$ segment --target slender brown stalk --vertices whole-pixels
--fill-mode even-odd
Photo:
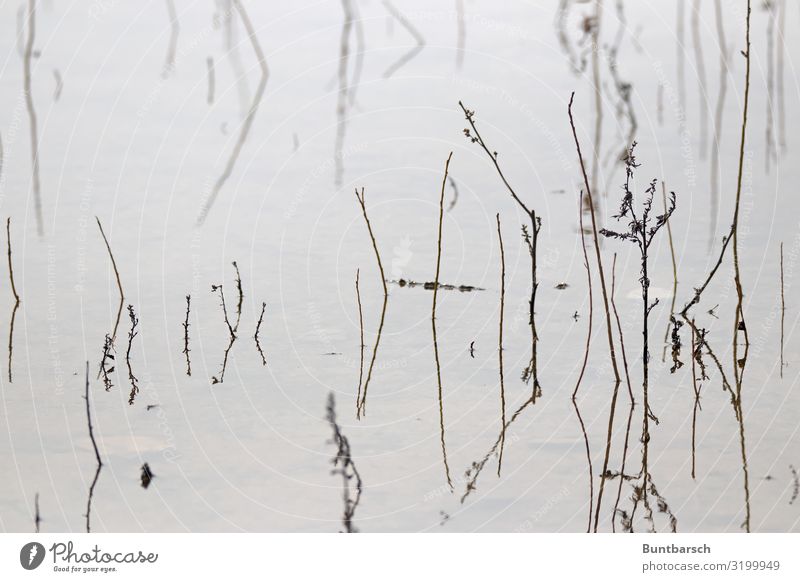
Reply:
[[[20,298],[17,292],[15,284],[12,260],[12,253],[10,231],[10,217],[7,218],[7,250],[9,273],[10,284],[13,295],[15,299],[15,303],[12,312],[9,329],[8,354],[8,375],[9,383],[12,383],[12,365],[13,343],[13,338],[15,319],[20,303]]]
[[[499,213],[496,214],[497,228],[500,252],[501,272],[500,312],[499,319],[498,352],[500,387],[501,417],[501,440],[497,471],[498,476],[500,478],[505,440],[506,412],[506,407],[504,377],[503,346],[504,303],[505,299],[505,258]]]
[[[363,383],[364,361],[364,351],[365,347],[364,338],[364,333],[363,312],[360,291],[360,269],[357,269],[355,284],[357,302],[359,317],[360,341],[359,351],[360,353],[359,378],[358,389],[356,403],[358,409],[361,399],[361,394]]]
[[[85,393],[84,398],[86,402],[87,425],[90,438],[93,448],[97,465],[96,471],[88,492],[87,507],[85,516],[86,520],[86,532],[90,534],[91,530],[90,525],[91,507],[95,488],[103,465],[94,435],[91,419],[91,414],[89,396],[89,361],[86,362],[85,387]]]
[[[589,501],[587,533],[591,532],[594,494],[593,481],[594,475],[588,436],[584,422],[577,403],[577,397],[581,383],[584,377],[588,361],[593,327],[593,290],[591,273],[585,242],[585,233],[583,223],[583,197],[581,196],[579,207],[579,224],[582,248],[587,278],[589,297],[589,313],[586,344],[581,368],[572,396],[572,403],[580,424],[585,446],[588,467],[589,489]]]
[[[262,365],[265,366],[267,365],[267,361],[264,352],[260,343],[259,334],[261,326],[262,325],[266,307],[266,303],[262,301],[262,308],[256,327],[254,335],[254,340],[258,351],[262,361]]]
[[[444,175],[442,182],[439,209],[437,253],[436,269],[434,283],[431,320],[433,337],[433,342],[437,376],[439,410],[440,416],[440,436],[443,459],[447,482],[452,491],[453,488],[447,457],[445,442],[445,429],[443,407],[443,392],[441,376],[441,370],[438,347],[436,324],[436,309],[441,261],[442,243],[442,231],[444,208],[444,194],[450,162],[452,157],[451,151],[446,161]]]
[[[670,220],[668,218],[666,223],[673,275],[673,286],[670,312],[670,317],[674,316],[678,282],[677,275],[677,267]],[[671,327],[669,321],[666,328],[663,342],[664,344],[662,354],[662,362],[666,362],[666,353],[668,344],[668,340]],[[667,197],[665,183],[662,179],[662,198],[665,215],[668,211],[667,204]]]
[[[696,423],[698,410],[701,410],[700,401],[700,391],[697,378],[696,365],[698,359],[696,355],[701,348],[697,343],[697,337],[696,328],[693,324],[692,329],[692,379],[694,394],[694,402],[692,418],[691,453],[691,475],[692,479],[696,479]]]
[[[120,297],[119,302],[119,306],[111,338],[112,345],[115,342],[117,333],[125,298],[120,276],[115,259],[108,240],[105,234],[101,223],[98,217],[95,217],[102,237],[106,246],[112,265],[116,279]]]
[[[785,305],[784,282],[784,265],[783,242],[780,242],[780,276],[781,298],[781,329],[780,352],[780,377],[783,378],[783,370],[785,366],[784,359],[784,339],[785,317],[785,313],[786,309]]]
[[[191,295],[186,295],[186,309],[185,320],[182,325],[184,329],[184,349],[182,353],[185,355],[187,367],[187,376],[191,376],[191,365],[189,351],[190,353],[189,344],[189,323],[190,307]]]
[[[610,454],[611,438],[613,431],[614,418],[619,387],[621,380],[615,350],[607,289],[600,249],[593,198],[572,114],[572,108],[574,97],[574,91],[569,101],[568,114],[583,177],[590,212],[595,253],[601,285],[601,292],[603,300],[606,320],[607,337],[611,362],[615,378],[615,384],[612,396],[609,417],[607,439],[607,443],[598,494],[594,525],[594,531],[597,531],[599,516]]]
[[[357,406],[357,418],[361,419],[361,416],[366,414],[366,403],[367,393],[377,355],[383,328],[385,321],[385,316],[388,303],[388,289],[380,255],[375,237],[366,211],[365,194],[364,188],[362,186],[361,194],[356,188],[355,193],[361,209],[370,237],[380,273],[382,286],[384,291],[384,296],[379,326],[366,379],[364,383],[361,399]]]

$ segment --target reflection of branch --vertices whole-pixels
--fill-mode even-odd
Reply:
[[[327,412],[327,419],[333,431],[333,441],[337,448],[336,455],[333,460],[334,469],[332,473],[341,475],[343,483],[343,492],[344,508],[342,522],[347,533],[358,533],[353,524],[353,518],[361,497],[363,485],[360,475],[352,459],[349,441],[342,433],[340,428],[336,421],[335,404],[333,393],[328,395]],[[351,492],[351,483],[355,479],[355,491]]]
[[[357,403],[357,417],[359,418],[365,414],[365,410],[368,386],[370,382],[383,329],[388,301],[388,291],[384,271],[381,260],[376,241],[367,213],[365,203],[365,194],[363,186],[360,195],[357,189],[355,192],[356,196],[362,210],[362,213],[369,233],[379,269],[384,292],[384,297],[380,321],[375,343],[373,349],[372,358],[368,370],[360,402]]]
[[[337,104],[336,108],[337,122],[334,146],[334,155],[335,169],[334,182],[336,186],[341,185],[344,168],[344,158],[343,149],[347,125],[348,91],[347,75],[349,55],[349,39],[354,17],[351,0],[342,0],[342,7],[345,14],[340,37],[339,60],[337,76],[338,82]]]
[[[207,92],[207,101],[208,105],[213,105],[215,97],[215,74],[214,59],[210,55],[207,59],[207,81],[208,85]]]
[[[261,77],[254,98],[244,121],[241,126],[239,136],[223,171],[212,188],[211,194],[202,207],[197,221],[199,225],[203,224],[220,191],[230,176],[246,140],[263,96],[269,74],[265,57],[259,43],[254,29],[240,0],[232,0],[232,3],[236,8],[245,27],[254,52],[257,58],[261,72]]]
[[[12,255],[10,233],[10,216],[7,220],[7,233],[8,255],[8,262],[10,283],[11,289],[15,299],[15,303],[12,312],[12,316],[10,321],[8,349],[8,375],[9,383],[12,383],[12,366],[13,338],[14,326],[16,314],[20,304],[20,298],[17,292],[15,285],[12,261]]]
[[[414,58],[425,46],[425,40],[420,33],[402,13],[398,9],[393,6],[389,0],[383,0],[383,5],[387,10],[411,35],[416,40],[416,45],[389,67],[385,71],[383,77],[388,78],[403,66]]]
[[[175,71],[175,58],[180,27],[174,3],[174,0],[166,0],[167,8],[170,20],[171,29],[169,46],[162,74],[162,78],[166,78]]]
[[[24,90],[25,101],[29,119],[30,129],[32,172],[32,184],[38,235],[43,236],[43,224],[39,167],[38,128],[37,116],[32,94],[32,82],[31,65],[36,29],[36,0],[28,0],[27,28],[28,34],[23,56]]]
[[[438,237],[437,257],[433,295],[431,320],[433,336],[433,343],[437,375],[439,409],[440,417],[440,437],[444,465],[448,484],[452,490],[453,487],[448,464],[445,443],[445,431],[443,405],[443,393],[441,377],[441,368],[439,358],[436,323],[436,306],[438,291],[438,283],[440,271],[442,240],[442,227],[444,208],[444,193],[452,152],[450,152],[445,165],[444,177],[442,181],[441,192],[439,206]]]
[[[85,394],[87,421],[88,431],[95,455],[97,467],[94,477],[89,489],[87,502],[86,519],[86,532],[91,533],[90,523],[91,507],[95,487],[97,483],[101,469],[103,465],[95,439],[92,426],[91,417],[89,397],[89,364],[87,360],[86,364],[85,387]]]

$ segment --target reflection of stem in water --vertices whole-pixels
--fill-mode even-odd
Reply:
[[[626,383],[628,391],[630,405],[627,420],[620,472],[620,478],[612,518],[612,531],[616,532],[615,517],[619,511],[619,506],[624,478],[628,451],[629,447],[629,440],[635,404],[630,377],[622,328],[615,301],[616,283],[616,260],[617,256],[615,252],[612,264],[612,283],[610,300],[618,332],[620,346]]]
[[[175,71],[175,58],[180,27],[174,3],[174,0],[166,0],[167,7],[171,28],[169,45],[162,74],[162,78],[166,78]]]
[[[133,339],[138,335],[137,329],[139,321],[136,316],[132,305],[128,305],[128,311],[131,324],[131,328],[128,335],[128,344],[126,354],[126,362],[129,380],[131,384],[131,391],[129,397],[128,404],[133,406],[135,397],[139,392],[138,379],[133,373],[131,362],[131,352]]]
[[[479,145],[490,159],[498,175],[509,193],[514,200],[530,219],[532,231],[528,231],[525,224],[522,228],[523,238],[528,248],[531,261],[531,294],[529,302],[529,324],[531,328],[531,359],[527,368],[523,371],[522,378],[525,382],[532,378],[532,401],[535,405],[537,397],[541,395],[541,387],[538,375],[538,361],[537,352],[538,336],[535,319],[535,303],[538,286],[537,273],[537,248],[538,236],[541,229],[541,220],[533,209],[528,207],[518,196],[506,178],[497,160],[498,156],[497,152],[490,149],[479,132],[475,123],[475,112],[466,108],[460,100],[459,104],[471,129],[463,129],[464,134],[471,142]]]
[[[338,83],[337,104],[336,108],[337,122],[334,149],[334,161],[335,165],[334,176],[334,183],[337,187],[341,185],[344,171],[344,156],[343,149],[347,126],[348,90],[347,76],[349,55],[349,39],[354,19],[351,0],[342,0],[342,5],[344,16],[340,38],[340,47],[338,71],[337,75]]]
[[[355,53],[355,61],[352,81],[349,88],[349,103],[352,107],[356,102],[356,96],[360,81],[361,74],[363,69],[363,65],[365,50],[365,42],[363,28],[363,23],[358,10],[358,4],[354,3],[352,7],[354,16],[353,20],[357,45],[357,49]]]
[[[785,28],[785,24],[786,4],[785,0],[778,0],[779,4],[778,9],[778,43],[777,60],[776,64],[777,70],[776,82],[778,113],[778,140],[782,150],[786,149],[785,130],[784,77],[784,62],[786,45]]]
[[[437,256],[433,295],[431,320],[433,337],[433,343],[437,375],[438,396],[440,419],[440,436],[443,459],[447,481],[451,489],[453,488],[447,458],[445,442],[445,431],[443,405],[443,393],[441,377],[441,370],[438,347],[436,323],[436,306],[438,293],[441,258],[442,236],[442,228],[444,208],[444,194],[452,152],[451,151],[446,161],[444,175],[442,182],[439,209],[438,233]]]
[[[570,41],[566,30],[566,26],[568,19],[572,0],[560,0],[560,4],[556,11],[556,15],[554,23],[559,44],[566,55],[573,73],[578,74],[582,72],[584,68]]]
[[[676,50],[678,95],[680,111],[685,115],[686,109],[686,92],[685,69],[685,6],[686,0],[678,0],[677,13],[676,36]]]
[[[359,318],[360,340],[359,353],[360,351],[359,379],[356,403],[358,409],[361,398],[361,392],[363,384],[364,360],[364,347],[365,349],[364,335],[363,312],[360,291],[360,269],[357,269],[355,284]]]
[[[591,525],[592,521],[594,492],[593,487],[593,471],[589,441],[584,422],[577,403],[577,395],[585,373],[588,360],[592,334],[593,318],[593,289],[591,276],[585,242],[585,234],[583,224],[583,197],[581,197],[579,208],[579,224],[582,248],[587,278],[589,297],[589,313],[586,344],[582,365],[572,396],[572,403],[578,419],[583,437],[585,446],[588,466],[589,488],[589,505],[588,514],[587,533],[591,532]]]
[[[262,308],[261,313],[258,320],[255,331],[254,336],[255,343],[262,361],[262,365],[265,366],[267,365],[267,361],[261,345],[259,338],[259,334],[265,312],[266,307],[266,303],[262,301]]]
[[[775,156],[777,151],[774,127],[774,106],[773,101],[775,93],[775,65],[774,61],[775,57],[774,43],[776,14],[774,2],[768,0],[764,3],[764,7],[767,12],[766,49],[767,55],[767,72],[766,125],[765,171],[769,174],[771,161]]]
[[[182,353],[185,355],[187,367],[186,372],[187,376],[191,376],[191,364],[190,360],[189,337],[189,325],[190,307],[191,295],[186,295],[186,309],[185,320],[182,325],[184,329],[184,349]]]
[[[715,0],[715,17],[720,55],[719,90],[716,104],[714,124],[714,136],[711,146],[711,166],[710,170],[711,188],[711,207],[710,212],[711,216],[708,245],[710,250],[717,228],[719,196],[720,146],[723,124],[724,104],[726,95],[729,69],[728,64],[728,52],[721,4],[721,0]]]
[[[367,392],[376,359],[383,328],[385,320],[385,316],[388,303],[388,291],[383,267],[376,241],[367,213],[365,203],[365,192],[362,186],[361,194],[356,188],[355,193],[361,209],[370,237],[380,273],[381,281],[384,291],[384,295],[379,326],[372,352],[372,356],[363,388],[363,392],[360,401],[357,405],[357,419],[366,413],[366,404]]]
[[[53,96],[54,102],[58,102],[60,98],[63,88],[63,81],[60,73],[58,69],[54,69],[53,73],[56,84],[54,91],[54,95]]]
[[[678,282],[677,275],[677,267],[674,247],[670,221],[668,219],[666,223],[673,276],[673,284],[671,305],[669,314],[671,319],[674,314]],[[670,323],[668,323],[666,328],[663,342],[664,344],[662,354],[662,362],[665,362],[668,340],[670,329]],[[667,213],[667,197],[665,183],[662,179],[662,197],[664,212]]]
[[[663,107],[664,87],[664,83],[659,82],[657,89],[657,119],[659,127],[663,126]]]
[[[448,207],[448,212],[452,211],[458,200],[459,192],[457,184],[451,175],[448,179],[451,187],[453,191],[453,197]]]
[[[216,181],[208,198],[203,205],[198,220],[198,224],[202,225],[222,188],[230,176],[237,161],[243,146],[246,141],[263,96],[269,75],[265,57],[263,53],[255,31],[240,0],[231,0],[235,7],[247,32],[251,44],[258,61],[261,74],[256,93],[240,128],[240,133],[224,169],[222,173]]]
[[[615,380],[609,415],[607,442],[595,513],[594,530],[597,529],[610,453],[610,446],[618,392],[621,381],[613,338],[613,332],[605,275],[601,256],[594,201],[577,134],[572,113],[572,108],[574,97],[574,91],[571,96],[568,108],[568,114],[586,191],[586,195],[590,212],[595,253],[601,285],[601,291],[604,305],[609,353]]]
[[[235,22],[233,18],[234,4],[237,0],[222,0],[223,7],[222,12],[224,19],[223,34],[225,46],[225,52],[234,75],[236,81],[240,112],[240,118],[244,119],[252,101],[248,81],[239,50],[239,44],[236,40],[236,33]]]
[[[700,403],[700,391],[702,385],[698,386],[697,371],[697,363],[701,355],[702,348],[697,341],[697,336],[696,327],[693,321],[692,330],[692,380],[694,395],[694,401],[692,417],[691,455],[691,473],[692,479],[696,479],[696,427],[697,413],[702,410]]]
[[[97,465],[96,471],[88,492],[87,507],[85,516],[86,520],[86,532],[91,533],[90,522],[91,508],[95,487],[97,483],[101,469],[103,465],[94,435],[91,419],[89,396],[89,364],[87,360],[86,364],[85,385],[85,393],[84,398],[86,402],[87,425],[90,438],[93,448]]]
[[[504,383],[503,340],[504,307],[505,293],[505,258],[499,213],[496,214],[497,228],[500,252],[501,276],[500,308],[499,321],[498,350],[500,389],[501,417],[501,440],[497,472],[500,478],[505,440],[506,411],[505,388]]]
[[[386,70],[383,75],[384,78],[390,78],[395,72],[414,58],[418,53],[422,51],[425,45],[425,40],[420,33],[402,13],[387,0],[383,0],[383,5],[387,10],[409,33],[414,38],[416,45],[389,67]]]
[[[23,57],[24,79],[24,92],[26,107],[29,119],[32,168],[32,183],[38,234],[43,236],[43,224],[40,181],[39,174],[38,122],[32,95],[32,82],[31,65],[36,28],[36,0],[28,0],[27,29],[27,38]]]
[[[700,117],[699,123],[700,127],[700,135],[699,148],[701,160],[705,158],[708,136],[708,128],[706,98],[706,91],[707,83],[701,38],[699,13],[700,13],[700,0],[694,0],[691,23],[697,74],[699,107]]]
[[[206,61],[207,65],[207,81],[208,85],[207,94],[207,101],[208,105],[213,105],[215,97],[215,72],[214,61],[213,57],[209,56]]]
[[[9,383],[12,383],[12,364],[13,342],[13,336],[15,319],[20,303],[20,298],[16,289],[13,270],[10,231],[10,216],[7,220],[7,238],[8,252],[7,250],[10,285],[15,301],[10,322],[8,348],[8,375]]]
[[[344,507],[342,521],[346,533],[358,533],[353,523],[353,518],[361,497],[363,485],[360,475],[352,459],[349,441],[342,433],[341,429],[336,420],[334,393],[330,393],[328,397],[326,416],[333,433],[333,442],[337,448],[336,454],[332,461],[334,466],[333,474],[339,474],[342,478]]]
[[[786,309],[785,305],[784,282],[784,265],[783,242],[780,242],[780,285],[781,307],[781,329],[780,352],[780,377],[783,378],[783,370],[785,366],[784,361],[784,336],[785,314]]]
[[[35,514],[34,519],[35,529],[35,533],[40,533],[40,526],[41,520],[39,506],[39,494],[40,493],[36,492],[35,497]]]
[[[464,0],[456,0],[457,39],[457,44],[456,65],[459,70],[463,67],[466,37],[466,28],[464,14]]]
[[[120,297],[119,306],[112,335],[111,337],[112,343],[115,341],[118,327],[125,298],[118,269],[115,260],[114,256],[107,238],[105,234],[101,223],[98,217],[95,217],[102,237],[106,246],[112,265],[115,275]]]

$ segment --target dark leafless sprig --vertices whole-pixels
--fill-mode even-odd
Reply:
[[[672,325],[671,330],[671,354],[673,363],[669,371],[673,374],[684,365],[680,358],[681,349],[682,345],[679,331],[683,324],[683,322],[678,320],[672,315],[670,315],[670,321]]]
[[[151,485],[152,480],[155,476],[152,472],[147,462],[145,462],[141,468],[141,472],[140,479],[142,488],[146,489]]]
[[[34,519],[35,529],[35,533],[40,533],[40,525],[41,521],[39,506],[39,494],[40,493],[36,492],[35,497],[35,514]]]
[[[9,272],[10,285],[15,301],[9,326],[8,355],[8,375],[9,383],[12,383],[12,367],[13,341],[15,318],[20,305],[20,298],[16,290],[12,259],[12,252],[10,230],[10,224],[11,220],[8,216],[7,223],[7,252]]]
[[[358,531],[353,523],[353,517],[360,501],[363,488],[363,484],[359,473],[352,459],[349,440],[343,434],[336,420],[334,394],[329,393],[326,411],[326,418],[333,432],[333,442],[338,449],[332,461],[334,468],[331,474],[339,474],[342,478],[344,507],[342,521],[343,526],[346,533],[357,533]]]
[[[262,301],[262,308],[256,327],[254,335],[254,340],[258,351],[262,361],[262,365],[265,366],[267,365],[267,361],[264,352],[260,343],[259,335],[261,326],[262,325],[266,307],[266,303]]]
[[[191,295],[186,295],[186,309],[185,320],[182,325],[184,329],[184,349],[182,353],[185,355],[187,368],[186,369],[187,376],[191,376],[190,348],[189,347],[189,321],[190,311]]]
[[[237,334],[241,318],[244,294],[243,295],[243,290],[241,277],[237,262],[233,260],[232,264],[235,270],[236,274],[236,283],[238,296],[238,300],[236,312],[236,322],[233,328],[233,333]]]
[[[104,342],[102,357],[100,363],[100,369],[99,373],[102,378],[106,391],[108,391],[114,386],[109,375],[113,373],[115,366],[113,363],[115,359],[113,341],[110,335],[106,334]]]
[[[500,252],[501,276],[500,310],[499,319],[498,348],[498,355],[500,390],[501,416],[501,436],[500,449],[498,461],[497,474],[500,478],[501,472],[505,440],[506,412],[506,405],[504,375],[503,346],[503,333],[505,298],[505,257],[499,213],[496,214],[497,228]]]
[[[126,354],[126,362],[129,380],[131,384],[131,391],[129,397],[128,404],[133,405],[137,394],[139,393],[138,378],[134,375],[131,364],[131,353],[132,343],[134,339],[138,334],[138,327],[139,321],[135,313],[132,305],[128,305],[129,318],[131,322],[131,328],[128,334],[128,344]]]

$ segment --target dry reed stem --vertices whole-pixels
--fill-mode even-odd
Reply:
[[[124,303],[125,296],[124,293],[118,268],[108,240],[105,234],[101,223],[98,217],[95,217],[110,258],[116,279],[120,297],[118,311],[113,331],[111,337],[112,346],[115,341],[118,328]]]
[[[12,365],[13,343],[13,338],[15,319],[20,303],[20,298],[17,292],[15,284],[12,260],[12,253],[10,233],[10,217],[7,218],[7,251],[10,285],[15,301],[10,321],[8,347],[8,375],[9,383],[12,383]]]
[[[674,314],[677,292],[678,281],[677,276],[677,267],[670,220],[668,218],[666,223],[668,238],[671,260],[673,275],[673,290],[670,311],[670,319]],[[663,342],[662,363],[665,362],[667,347],[671,324],[668,322],[665,333]],[[667,212],[667,197],[665,183],[662,179],[662,198],[665,215]]]
[[[506,405],[504,379],[503,344],[504,307],[505,297],[505,259],[499,212],[496,215],[498,237],[500,252],[501,274],[500,312],[499,319],[498,348],[501,412],[501,440],[497,471],[498,476],[500,478],[505,440],[506,410]]]
[[[441,370],[438,347],[436,323],[436,309],[438,292],[441,261],[442,243],[442,232],[444,208],[444,194],[452,153],[451,151],[446,161],[442,183],[439,205],[438,234],[437,245],[437,256],[432,303],[431,321],[432,327],[434,353],[436,366],[440,423],[440,437],[443,460],[448,486],[453,489],[447,457],[445,441],[445,430],[443,406],[443,392],[441,376]]]
[[[262,361],[262,365],[265,366],[267,365],[267,361],[261,345],[259,338],[259,334],[265,312],[266,307],[266,303],[262,301],[262,308],[256,327],[254,334],[254,340],[258,351]]]
[[[388,301],[388,290],[384,271],[376,240],[367,213],[365,203],[365,192],[363,186],[360,195],[356,188],[355,194],[361,208],[372,244],[380,273],[382,286],[384,291],[384,296],[379,326],[366,379],[364,383],[362,396],[360,401],[357,405],[357,418],[361,419],[361,416],[366,414],[366,402],[368,387],[371,380],[373,370],[385,321],[385,317]]]
[[[607,441],[595,515],[594,532],[597,529],[610,453],[611,439],[618,391],[621,381],[612,334],[613,334],[607,289],[604,270],[600,252],[599,241],[593,198],[572,114],[572,108],[574,97],[573,91],[568,106],[568,114],[575,144],[586,189],[586,193],[589,204],[595,253],[601,285],[601,290],[604,306],[610,357],[615,378],[615,384],[612,396],[608,426]]]
[[[363,383],[364,361],[364,351],[365,347],[364,338],[364,333],[363,312],[360,291],[360,269],[357,269],[357,272],[355,282],[356,295],[358,308],[359,318],[360,342],[360,353],[359,376],[358,389],[356,403],[358,408],[361,398],[361,394]]]
[[[85,516],[86,520],[86,534],[91,532],[90,524],[91,506],[95,488],[103,465],[94,435],[91,419],[90,403],[89,398],[89,361],[86,362],[85,385],[85,393],[84,398],[86,402],[87,425],[90,438],[94,452],[97,464],[96,471],[88,492],[87,507]]]
[[[581,244],[586,272],[589,295],[589,314],[586,343],[582,365],[572,396],[572,403],[580,424],[585,446],[588,467],[589,489],[589,502],[587,533],[590,533],[592,523],[594,494],[593,481],[594,476],[589,441],[584,422],[577,403],[577,397],[581,383],[584,377],[588,361],[593,327],[593,288],[591,274],[585,242],[585,233],[583,225],[583,197],[581,196],[579,207],[579,225],[581,240]]]

